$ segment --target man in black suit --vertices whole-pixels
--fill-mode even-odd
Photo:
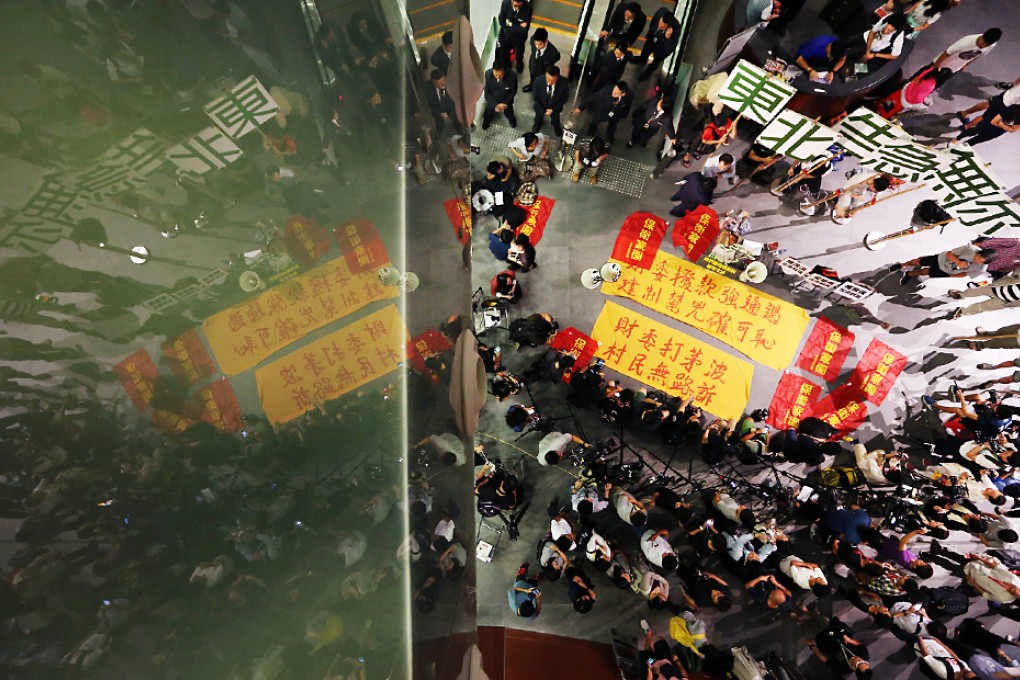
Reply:
[[[600,39],[606,39],[610,45],[617,44],[621,42],[631,45],[638,39],[648,19],[637,2],[630,3],[621,3],[614,11],[609,24],[599,35]]]
[[[499,39],[501,61],[511,64],[511,50],[516,60],[517,72],[523,71],[525,45],[532,18],[532,6],[524,0],[503,0],[498,19],[500,28]]]
[[[455,103],[446,91],[446,75],[438,68],[431,71],[431,87],[425,87],[425,98],[439,133],[441,137],[448,129],[454,132],[460,129],[461,125],[457,115]]]
[[[550,43],[547,29],[539,28],[534,32],[531,42],[531,51],[529,59],[529,72],[532,82],[537,78],[542,77],[547,71],[548,67],[557,64],[560,58],[560,54],[556,47]],[[530,83],[523,88],[523,92],[531,92],[531,87]]]
[[[613,48],[603,55],[598,64],[595,77],[592,82],[593,91],[608,86],[621,80],[624,74],[629,58],[628,50],[629,46],[626,42],[617,42]]]
[[[517,88],[517,75],[501,61],[496,61],[491,69],[485,73],[484,93],[485,107],[483,115],[482,129],[488,129],[493,119],[500,113],[505,115],[511,127],[516,127],[517,122],[513,106]]]
[[[660,94],[649,99],[636,109],[632,117],[632,130],[631,139],[627,144],[627,148],[632,148],[635,144],[645,147],[648,142],[660,129],[664,129],[666,137],[676,143],[677,137],[673,121],[672,102],[665,94]]]
[[[449,66],[452,58],[453,46],[453,31],[447,31],[443,33],[441,40],[441,45],[437,47],[430,58],[430,62],[433,67],[440,70],[445,74],[448,72]]]
[[[626,82],[620,81],[612,86],[607,86],[593,93],[586,98],[579,107],[572,110],[572,115],[577,115],[583,110],[591,109],[592,117],[586,133],[590,136],[594,136],[597,128],[603,122],[607,123],[607,139],[610,145],[614,142],[616,128],[620,121],[630,113],[634,95],[630,90]]]
[[[653,16],[646,35],[645,44],[640,55],[634,60],[647,66],[639,77],[641,81],[647,80],[669,56],[673,54],[678,44],[680,33],[680,26],[674,15],[665,8],[661,8]]]
[[[561,136],[563,131],[560,116],[568,98],[568,87],[566,81],[560,77],[560,69],[554,65],[548,67],[544,76],[537,77],[532,84],[534,101],[535,121],[532,132],[537,133],[542,127],[545,116],[549,115],[556,137]]]

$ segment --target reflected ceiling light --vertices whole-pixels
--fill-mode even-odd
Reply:
[[[400,288],[406,293],[410,293],[416,290],[420,284],[420,279],[414,272],[407,272],[400,277]]]

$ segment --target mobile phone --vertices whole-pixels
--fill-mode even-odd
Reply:
[[[654,662],[654,658],[650,658],[647,661],[648,668],[652,666]]]

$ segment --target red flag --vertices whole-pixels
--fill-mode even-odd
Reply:
[[[569,327],[560,331],[555,335],[550,343],[551,347],[559,352],[573,356],[575,360],[570,372],[572,374],[587,367],[597,352],[599,345],[597,341],[573,327]],[[569,382],[569,375],[563,378],[564,382]]]
[[[673,245],[682,248],[690,261],[697,262],[707,251],[717,238],[720,232],[720,227],[717,213],[707,206],[702,205],[675,222],[673,233]]]
[[[167,359],[174,374],[189,386],[214,373],[214,366],[211,358],[205,349],[196,330],[192,329],[182,334],[172,342],[164,343],[161,348],[162,353]]]
[[[529,207],[519,206],[527,210],[528,214],[523,224],[516,231],[517,235],[524,234],[529,237],[531,245],[536,246],[543,236],[545,227],[555,203],[555,200],[544,196],[538,196],[533,204]]]
[[[159,371],[149,354],[144,348],[140,348],[115,366],[114,370],[135,406],[141,411],[148,409],[151,403],[154,392],[154,387]]]
[[[201,419],[213,425],[224,432],[236,432],[242,429],[243,425],[241,409],[230,384],[226,377],[212,382],[206,387],[198,391],[193,398],[199,407]]]
[[[407,347],[408,358],[414,367],[423,373],[427,372],[425,360],[451,348],[447,338],[436,330],[429,329],[409,341]]]
[[[844,434],[854,430],[865,421],[867,414],[867,406],[854,385],[847,383],[830,392],[827,396],[812,407],[807,415],[818,418],[827,422],[839,431]]]
[[[853,333],[823,317],[819,317],[798,358],[796,366],[822,378],[831,383],[839,374],[855,339]]]
[[[780,379],[769,407],[769,417],[766,423],[775,429],[795,429],[803,418],[807,416],[810,409],[815,403],[821,393],[821,387],[807,379],[793,373],[785,372]]]
[[[152,422],[158,428],[166,432],[180,433],[185,431],[197,422],[185,415],[178,414],[166,409],[154,409],[152,412]]]
[[[454,229],[458,242],[463,246],[467,245],[471,239],[472,233],[472,222],[471,209],[463,199],[459,198],[452,198],[443,203],[444,209]]]
[[[354,218],[336,227],[333,231],[334,236],[343,254],[351,272],[357,274],[378,268],[390,261],[384,245],[376,229],[371,221],[363,218]]]
[[[625,220],[612,251],[611,258],[619,262],[643,269],[650,269],[665,234],[668,225],[666,221],[649,212],[635,212]]]
[[[287,253],[296,261],[303,265],[308,266],[316,263],[330,248],[328,233],[316,220],[300,215],[290,217],[283,233],[283,240]]]
[[[908,361],[905,356],[879,340],[873,339],[866,351],[859,361],[850,378],[850,382],[859,392],[861,396],[877,406],[881,405]]]

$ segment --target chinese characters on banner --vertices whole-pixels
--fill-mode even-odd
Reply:
[[[544,233],[545,228],[552,210],[555,204],[555,200],[544,196],[538,196],[533,204],[526,208],[527,212],[527,216],[525,220],[516,231],[517,235],[525,235],[529,237],[531,245],[537,245]]]
[[[212,382],[195,394],[193,398],[199,407],[201,419],[213,425],[223,432],[236,432],[242,429],[243,425],[241,409],[228,380],[222,378]]]
[[[664,237],[668,225],[666,221],[651,213],[640,211],[632,214],[625,220],[614,246],[611,256],[612,259],[636,268],[649,269],[652,264]]]
[[[160,167],[165,161],[166,143],[159,137],[147,129],[139,128],[95,159],[89,162],[88,169],[66,175],[63,181],[81,191],[106,195],[129,190],[144,182],[147,176]]]
[[[786,105],[794,95],[797,89],[744,60],[740,60],[733,69],[717,95],[718,100],[730,108],[735,110],[746,118],[762,125],[767,125]]]
[[[213,374],[214,368],[212,361],[205,349],[196,330],[192,329],[182,334],[172,342],[164,343],[161,349],[163,355],[167,358],[173,373],[187,385],[192,385],[200,380]]]
[[[458,198],[453,198],[444,202],[443,206],[447,216],[453,227],[458,241],[462,246],[466,246],[470,242],[472,234],[472,221],[471,210],[464,199]]]
[[[407,354],[411,363],[419,372],[424,373],[429,371],[424,361],[430,358],[450,349],[451,345],[446,337],[441,333],[433,329],[429,329],[410,340],[407,347]]]
[[[785,369],[791,362],[810,319],[805,310],[736,281],[714,273],[678,257],[659,251],[650,271],[622,265],[622,276],[617,283],[602,283],[602,291],[606,294],[629,298],[640,304],[705,332],[723,341],[753,360],[779,370]]]
[[[819,317],[795,364],[807,372],[818,376],[827,382],[832,382],[839,374],[849,352],[853,345],[855,337],[853,333],[823,317]]]
[[[789,429],[797,429],[802,419],[808,415],[811,407],[816,403],[821,392],[821,387],[807,379],[792,373],[784,372],[780,379],[769,407],[769,417],[766,423],[774,428],[782,430]]]
[[[148,353],[144,348],[140,348],[115,366],[114,371],[137,409],[141,411],[148,409],[151,403],[154,391],[154,385],[159,373],[158,369]]]
[[[984,233],[991,233],[1005,226],[1020,227],[1020,206],[1004,193],[1001,181],[994,176],[972,149],[961,144],[961,148],[950,149],[952,161],[949,165],[932,172],[925,178],[936,194],[940,205],[956,218],[965,226],[978,226],[985,227]]]
[[[219,128],[210,126],[167,151],[167,159],[183,171],[193,175],[202,175],[211,170],[223,168],[243,155],[242,150]]]
[[[886,146],[907,143],[913,140],[902,128],[870,110],[862,107],[855,110],[837,124],[835,130],[839,137],[839,144],[850,153],[860,158],[865,158],[880,152]]]
[[[333,232],[336,240],[352,273],[359,274],[371,270],[375,271],[390,262],[384,245],[376,229],[371,221],[363,218],[358,218],[347,221],[335,228]]]
[[[570,378],[575,372],[585,370],[598,351],[599,343],[592,338],[582,333],[574,327],[569,327],[558,332],[550,342],[550,347],[559,352],[572,356],[575,360],[569,372],[562,377],[563,382],[570,383]]]
[[[810,408],[804,417],[812,416],[825,421],[844,434],[855,429],[863,423],[867,415],[867,406],[854,386],[850,384],[844,384],[831,392],[823,399]]]
[[[835,131],[800,114],[784,109],[760,134],[756,140],[758,144],[793,159],[809,163],[821,158],[829,156],[828,147],[836,142],[836,135]]]
[[[905,365],[907,360],[905,356],[886,344],[874,338],[858,363],[850,378],[850,384],[859,391],[866,400],[878,406],[882,404]]]
[[[329,236],[325,229],[315,220],[301,215],[297,215],[289,218],[283,234],[283,241],[288,255],[298,262],[306,266],[314,264],[330,250]]]
[[[205,112],[213,122],[231,138],[235,140],[249,133],[274,116],[279,111],[279,107],[255,76],[249,76],[221,97],[214,100],[204,107]]]
[[[407,332],[397,307],[391,305],[341,328],[335,332],[261,368],[256,373],[256,382],[265,413],[270,421],[276,423],[287,422],[319,404],[334,399],[393,371],[404,358]]]
[[[682,247],[688,259],[692,262],[697,262],[717,239],[720,232],[720,227],[717,213],[712,209],[706,206],[700,206],[674,223],[673,240],[674,246]]]
[[[398,297],[398,288],[382,286],[373,270],[353,275],[344,258],[337,258],[300,276],[265,291],[243,303],[227,309],[208,318],[203,324],[205,335],[222,372],[228,375],[235,375],[256,365],[277,351],[315,330],[373,302]]]
[[[695,403],[708,412],[725,419],[740,417],[747,403],[754,369],[752,364],[685,335],[663,324],[638,314],[612,302],[606,302],[591,334],[601,347],[599,353],[609,367],[654,388],[682,398],[693,395]]]

